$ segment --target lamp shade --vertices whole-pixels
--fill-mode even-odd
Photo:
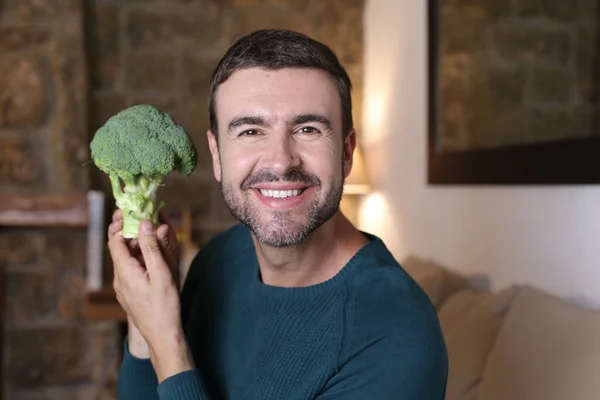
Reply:
[[[357,145],[354,152],[353,159],[353,166],[350,175],[346,178],[344,188],[344,194],[355,195],[366,194],[370,192],[370,187],[365,166],[363,155],[359,145]]]

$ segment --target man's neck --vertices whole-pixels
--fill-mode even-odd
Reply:
[[[296,246],[277,248],[270,247],[259,243],[253,235],[263,283],[273,286],[288,287],[301,287],[313,285],[323,282],[332,278],[343,268],[359,249],[368,243],[368,239],[361,233],[338,211],[333,217],[315,231],[302,243]]]

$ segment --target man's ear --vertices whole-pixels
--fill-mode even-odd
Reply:
[[[356,130],[352,129],[347,136],[344,141],[343,152],[344,150],[344,160],[343,164],[344,172],[344,178],[347,178],[350,174],[353,164],[353,157],[354,151],[356,147]]]
[[[213,171],[215,179],[219,182],[221,182],[222,176],[220,157],[217,139],[215,135],[211,130],[207,130],[207,137],[212,159]]]

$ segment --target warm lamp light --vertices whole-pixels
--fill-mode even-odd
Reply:
[[[361,195],[368,194],[371,190],[368,180],[361,148],[357,145],[354,152],[353,161],[353,166],[350,175],[346,178],[344,188],[344,195]]]
[[[368,179],[363,156],[360,148],[357,144],[353,156],[353,166],[350,174],[345,180],[343,196],[340,205],[340,209],[345,216],[356,226],[358,222],[358,211],[360,200],[360,196],[370,193],[371,189]]]

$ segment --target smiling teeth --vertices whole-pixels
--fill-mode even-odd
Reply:
[[[260,189],[260,191],[263,196],[275,198],[285,198],[298,195],[303,191],[297,190],[268,190]]]

